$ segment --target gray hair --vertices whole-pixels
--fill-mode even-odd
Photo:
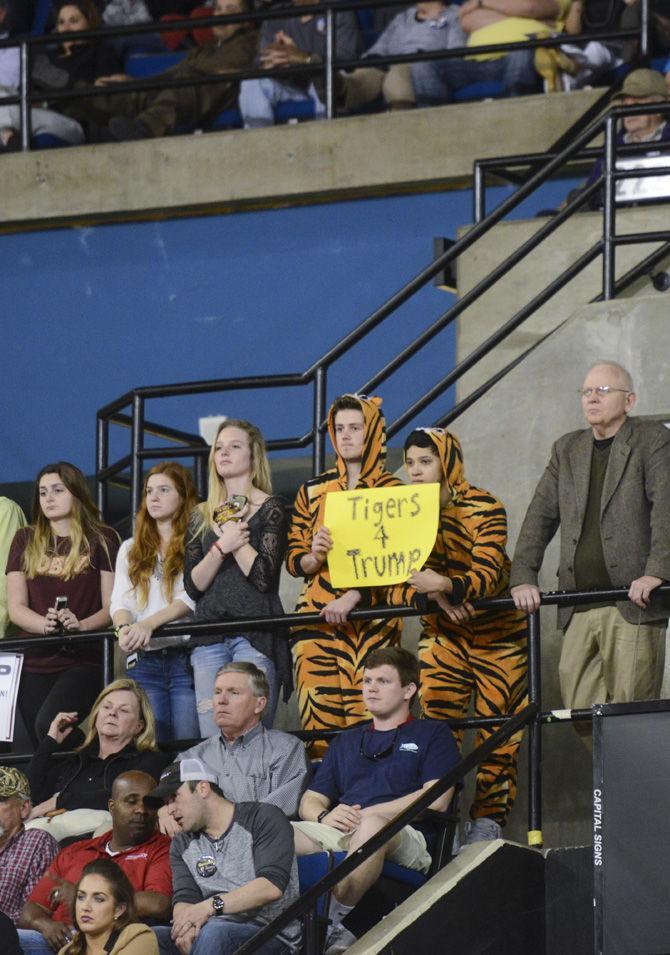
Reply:
[[[220,667],[216,674],[216,677],[224,673],[234,672],[246,674],[248,678],[254,696],[269,699],[270,688],[265,672],[251,662],[239,660],[227,663]]]
[[[588,375],[594,368],[605,366],[614,369],[617,373],[623,384],[628,392],[634,393],[634,386],[632,377],[629,371],[619,363],[615,361],[607,359],[601,359],[591,364],[587,372]]]

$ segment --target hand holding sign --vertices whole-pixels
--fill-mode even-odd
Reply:
[[[332,492],[327,495],[324,519],[334,543],[328,555],[328,564],[332,584],[338,588],[365,587],[394,584],[406,581],[415,572],[421,570],[434,546],[439,520],[439,483],[431,484]]]

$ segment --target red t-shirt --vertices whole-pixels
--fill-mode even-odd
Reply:
[[[86,864],[100,858],[111,858],[125,872],[135,891],[154,891],[172,897],[172,878],[169,860],[171,838],[157,832],[146,842],[110,856],[105,847],[113,835],[111,830],[98,837],[73,843],[60,851],[45,874],[37,884],[27,900],[35,902],[52,912],[52,919],[72,924],[72,914],[69,906],[60,901],[54,909],[49,896],[61,878],[76,885]]]
[[[110,528],[104,528],[107,552],[97,538],[91,545],[90,559],[83,557],[75,575],[66,581],[62,576],[63,561],[69,552],[71,542],[69,537],[56,537],[55,555],[45,558],[35,577],[31,579],[26,578],[29,607],[40,615],[45,615],[48,609],[54,606],[57,596],[67,596],[69,608],[79,620],[86,619],[102,608],[100,577],[101,571],[114,572],[117,553],[120,544],[117,534]],[[100,662],[100,645],[81,645],[61,650],[52,647],[39,653],[26,653],[24,665],[27,672],[42,673],[59,672],[76,665]],[[30,527],[19,529],[12,542],[7,561],[6,573],[17,571],[24,572],[23,561],[25,550],[34,530]],[[38,641],[40,634],[23,634],[22,635]]]

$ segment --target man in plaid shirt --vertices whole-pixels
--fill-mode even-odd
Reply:
[[[24,903],[58,852],[58,843],[49,833],[39,830],[26,830],[24,823],[31,811],[31,795],[28,779],[20,770],[9,766],[0,766],[0,910],[16,923],[19,919]]]

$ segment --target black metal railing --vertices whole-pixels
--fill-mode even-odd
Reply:
[[[47,100],[54,103],[76,99],[141,91],[209,85],[262,77],[280,78],[323,75],[325,107],[327,119],[335,116],[335,76],[338,70],[348,70],[372,64],[379,66],[466,57],[474,52],[472,47],[462,47],[445,50],[377,57],[373,60],[360,57],[337,58],[337,13],[386,7],[406,7],[406,0],[324,0],[317,4],[294,7],[289,6],[254,12],[252,17],[245,13],[124,26],[102,28],[76,32],[77,41],[130,37],[207,28],[213,26],[253,21],[257,23],[313,14],[325,16],[325,57],[322,64],[284,67],[269,70],[254,68],[232,71],[222,76],[211,76],[178,80],[167,78],[110,84],[103,87],[79,86],[75,89],[34,92],[32,87],[31,62],[33,50],[63,41],[63,34],[51,34],[17,37],[0,40],[0,48],[20,46],[20,86],[18,95],[0,98],[0,105],[19,105],[21,121],[21,144],[24,151],[30,150],[31,131],[30,106]],[[587,43],[594,40],[607,41],[639,40],[639,57],[646,58],[649,47],[649,29],[648,0],[641,0],[642,13],[639,28],[594,31],[577,35],[560,34],[516,42],[477,46],[476,54],[501,53],[544,47],[558,47],[568,40],[572,44]]]
[[[605,131],[603,173],[552,217],[546,220],[531,237],[504,259],[376,373],[356,389],[363,394],[373,392],[470,307],[592,198],[603,193],[602,237],[443,377],[407,407],[386,429],[391,438],[474,367],[598,257],[603,261],[600,300],[609,300],[626,288],[670,249],[670,229],[623,235],[616,234],[614,185],[619,179],[669,174],[670,168],[621,171],[614,168],[619,149],[615,136],[616,122],[622,116],[649,113],[649,105],[616,107],[582,131],[568,147],[554,155],[525,182],[448,249],[402,287],[354,329],[303,372],[253,376],[140,387],[129,392],[99,410],[97,417],[97,459],[98,507],[106,512],[108,483],[115,483],[130,490],[133,515],[141,501],[144,460],[177,457],[194,458],[199,492],[203,497],[206,490],[205,460],[209,451],[202,438],[145,421],[145,401],[168,397],[259,389],[312,388],[312,424],[306,433],[267,441],[269,451],[312,448],[312,467],[315,474],[324,468],[328,372],[332,366],[392,315],[445,268],[477,242],[574,157],[578,157],[595,137]],[[617,282],[615,274],[615,257],[618,246],[635,243],[664,243]],[[441,425],[452,421],[519,363],[515,359],[435,423]],[[131,452],[113,463],[109,459],[109,425],[118,424],[131,429]],[[146,434],[163,434],[182,446],[144,447]],[[654,112],[670,114],[670,104],[654,104]],[[652,148],[662,151],[669,144],[654,143]]]
[[[468,730],[499,727],[486,740],[393,820],[304,894],[275,920],[246,943],[240,952],[249,955],[288,922],[307,913],[319,897],[352,871],[457,782],[502,742],[528,725],[528,844],[537,847],[542,846],[542,726],[559,723],[590,721],[592,710],[542,710],[541,626],[539,610],[528,615],[528,704],[522,711],[491,717],[477,717],[446,721],[452,728]],[[274,630],[321,621],[319,614],[290,614],[213,622],[172,624],[161,628],[157,635],[191,635],[191,646],[197,645],[199,638],[257,629]],[[549,592],[541,593],[541,606],[568,606],[627,600],[629,587],[605,589]],[[105,649],[105,684],[113,678],[113,633],[108,630],[70,636],[60,635],[35,638],[35,646],[75,645],[96,640],[103,641]],[[356,620],[417,616],[421,612],[412,607],[378,608],[352,611],[349,619]],[[515,608],[511,596],[476,600],[473,605],[479,610],[499,612]],[[2,651],[24,652],[31,640],[24,637],[2,640]],[[29,759],[30,754],[2,755],[3,763],[21,763]],[[670,597],[670,584],[663,584],[654,591],[655,596]],[[316,735],[299,731],[298,735],[306,739]],[[313,948],[307,955],[318,955]]]

